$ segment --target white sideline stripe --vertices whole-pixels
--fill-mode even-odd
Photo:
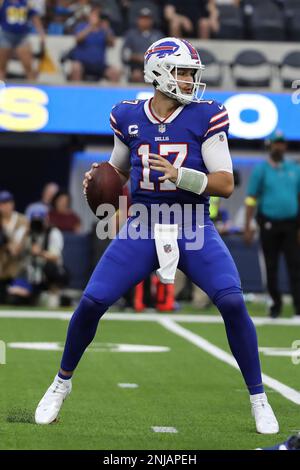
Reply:
[[[177,322],[194,323],[221,324],[224,322],[221,316],[211,315],[174,314],[146,313],[134,313],[112,312],[104,314],[102,320],[115,321],[160,321],[164,319],[176,320]],[[69,320],[74,312],[49,311],[43,312],[23,310],[18,311],[6,310],[0,310],[0,318],[47,319],[54,319]],[[295,317],[291,318],[284,318],[272,319],[268,317],[251,317],[256,326],[261,326],[265,325],[280,326],[300,326],[300,318]]]
[[[173,427],[166,427],[152,426],[152,430],[157,433],[178,433],[177,429]]]
[[[237,363],[233,356],[208,341],[200,336],[190,331],[179,325],[173,319],[164,318],[158,322],[168,330],[180,336],[218,359],[239,370],[238,364]],[[264,384],[276,391],[284,397],[296,404],[300,406],[300,392],[292,388],[265,374],[262,374],[262,379]]]

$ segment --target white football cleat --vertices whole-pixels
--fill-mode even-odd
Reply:
[[[72,384],[71,379],[67,380],[63,380],[56,376],[53,382],[48,389],[39,403],[36,410],[35,415],[35,420],[36,424],[50,424],[55,421],[58,415],[62,405],[64,401],[71,392],[72,388]]]
[[[258,395],[254,395],[250,397],[251,403],[251,409],[252,415],[255,419],[256,427],[257,432],[263,434],[275,434],[279,432],[279,425],[271,406],[270,405],[265,394],[260,394]]]

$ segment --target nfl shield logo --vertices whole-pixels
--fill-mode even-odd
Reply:
[[[165,253],[170,253],[172,250],[172,248],[170,244],[167,244],[163,246]]]
[[[166,126],[165,124],[161,124],[158,126],[158,130],[160,133],[164,133],[166,130]]]

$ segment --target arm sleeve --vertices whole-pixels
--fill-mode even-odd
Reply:
[[[119,170],[123,173],[128,173],[130,170],[130,150],[127,145],[122,142],[117,136],[115,133],[114,138],[114,146],[109,162],[112,166]]]
[[[263,166],[261,165],[257,165],[250,176],[248,184],[247,192],[247,196],[249,196],[258,197],[260,194],[262,190],[263,174]]]
[[[228,141],[226,133],[222,131],[205,140],[203,144],[201,149],[203,160],[208,171],[211,173],[219,171],[225,171],[231,173],[233,173],[232,162],[228,145]]]

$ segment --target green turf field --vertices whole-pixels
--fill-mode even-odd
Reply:
[[[35,318],[1,318],[6,312],[0,310],[0,337],[6,344],[6,365],[0,365],[0,449],[248,449],[270,445],[283,440],[295,430],[300,430],[300,365],[294,365],[289,354],[293,341],[300,340],[300,323],[268,322],[257,327],[260,348],[286,348],[274,350],[280,355],[261,354],[263,371],[269,379],[276,379],[276,388],[267,386],[270,401],[275,409],[282,430],[278,436],[261,436],[256,433],[253,419],[250,414],[249,400],[240,373],[232,366],[223,324],[211,322],[216,318],[211,308],[209,316],[185,314],[152,316],[119,314],[111,314],[102,321],[95,340],[95,345],[84,355],[73,381],[73,392],[63,406],[59,422],[49,426],[36,426],[33,421],[35,407],[56,373],[61,357],[61,351],[48,348],[61,348],[69,321],[50,315],[50,319],[40,318],[47,312],[34,311]],[[121,345],[162,346],[163,351],[119,351]],[[174,428],[177,432],[157,433],[152,430],[153,426]],[[251,315],[262,314],[262,308],[251,307]],[[138,384],[137,388],[120,388],[120,384]],[[225,362],[217,356],[221,349]],[[33,343],[40,343],[35,351]]]

